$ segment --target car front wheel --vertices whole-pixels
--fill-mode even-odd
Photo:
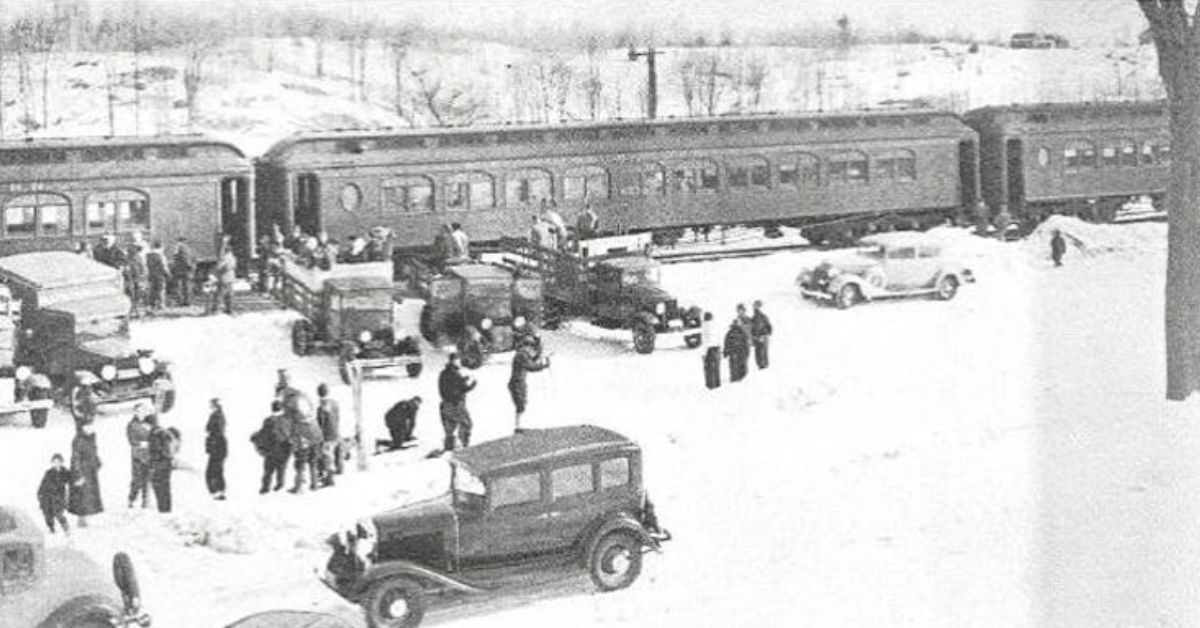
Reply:
[[[940,279],[937,285],[936,292],[936,298],[940,300],[949,300],[953,299],[957,292],[958,282],[956,278],[951,276],[947,276]]]
[[[642,354],[647,354],[654,351],[656,340],[656,334],[653,328],[648,324],[640,322],[634,324],[632,331],[634,347],[636,352]]]
[[[366,615],[371,628],[414,628],[420,625],[425,613],[425,601],[419,584],[407,578],[391,578],[375,584],[369,589],[365,602]]]
[[[596,546],[590,558],[589,570],[592,579],[600,591],[613,591],[628,587],[638,578],[641,569],[642,559],[640,544],[633,535],[626,532],[613,532],[604,536]]]
[[[835,303],[839,309],[846,309],[852,306],[860,300],[861,294],[858,287],[853,284],[847,284],[838,291],[835,298]]]

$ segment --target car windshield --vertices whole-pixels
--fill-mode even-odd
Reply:
[[[658,286],[660,275],[660,267],[653,265],[648,265],[643,267],[633,268],[625,268],[622,272],[622,283],[626,286]]]
[[[880,245],[874,244],[872,245],[860,245],[855,251],[860,255],[878,259],[882,259],[885,254],[884,248]]]
[[[462,464],[451,464],[451,491],[454,503],[458,505],[477,507],[482,507],[486,499],[486,487],[482,480]]]

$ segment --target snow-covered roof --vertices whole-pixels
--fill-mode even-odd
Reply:
[[[59,251],[20,254],[0,258],[0,277],[27,285],[34,289],[39,289],[95,283],[112,282],[120,276],[119,271],[101,263],[75,253]]]
[[[1126,101],[1122,102],[1108,102],[1019,104],[979,108],[964,114],[964,119],[971,125],[992,125],[1010,132],[1026,130],[1052,131],[1083,126],[1097,126],[1110,127],[1114,125],[1113,118],[1119,118],[1126,123],[1134,121],[1166,128],[1166,106],[1164,101]]]
[[[604,428],[588,425],[529,430],[507,437],[482,443],[454,452],[453,459],[481,475],[519,466],[538,463],[547,460],[606,450],[621,451],[638,449],[636,443],[617,433]]]

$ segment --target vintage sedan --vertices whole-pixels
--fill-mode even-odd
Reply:
[[[932,296],[941,300],[952,300],[960,287],[975,280],[973,273],[961,263],[944,254],[942,242],[926,234],[915,232],[894,232],[869,236],[861,239],[857,250],[849,257],[824,261],[815,268],[801,273],[796,282],[803,297],[824,302],[831,302],[844,310],[859,302],[887,298],[917,296]]]
[[[497,592],[509,585],[522,584],[548,576],[567,577],[572,572],[587,572],[600,591],[611,591],[629,586],[639,577],[644,552],[655,551],[671,536],[659,527],[652,505],[642,487],[642,452],[636,443],[610,430],[587,425],[528,431],[456,451],[449,456],[449,492],[441,497],[401,506],[359,522],[329,539],[333,552],[321,579],[342,597],[362,606],[372,628],[411,628],[421,623],[428,601]]]

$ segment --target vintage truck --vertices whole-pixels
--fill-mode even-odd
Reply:
[[[612,591],[631,586],[641,573],[643,553],[657,552],[672,536],[661,528],[642,483],[642,450],[634,441],[607,429],[588,424],[527,431],[451,452],[446,495],[400,506],[348,525],[346,529],[330,537],[331,555],[321,580],[347,600],[361,605],[371,628],[413,628],[422,622],[427,605],[434,602],[450,603],[469,595],[493,595],[535,583],[547,584],[586,572],[599,591]]]
[[[15,363],[46,375],[67,401],[76,420],[83,416],[83,400],[91,389],[102,404],[142,399],[152,400],[159,412],[170,412],[175,400],[175,388],[168,362],[155,357],[151,349],[131,347],[128,331],[129,298],[125,295],[120,271],[82,256],[66,252],[36,252],[0,258],[0,280],[20,303],[20,335],[16,347]]]
[[[442,268],[416,257],[402,259],[400,267],[401,279],[407,291],[425,300],[420,319],[421,335],[435,345],[445,340],[454,344],[463,366],[474,369],[479,367],[491,353],[513,350],[514,327],[524,327],[525,323],[540,325],[542,316],[542,282],[540,278],[516,273],[511,269],[489,263],[467,262],[447,264]]]
[[[290,260],[284,260],[278,293],[283,305],[299,312],[304,318],[294,322],[291,331],[293,349],[297,355],[307,355],[315,351],[335,352],[338,357],[339,371],[344,382],[350,384],[352,363],[365,372],[402,367],[410,377],[417,377],[423,369],[419,343],[415,337],[405,336],[399,326],[398,306],[391,276],[391,264],[387,262],[337,265],[327,271],[309,269]]]

